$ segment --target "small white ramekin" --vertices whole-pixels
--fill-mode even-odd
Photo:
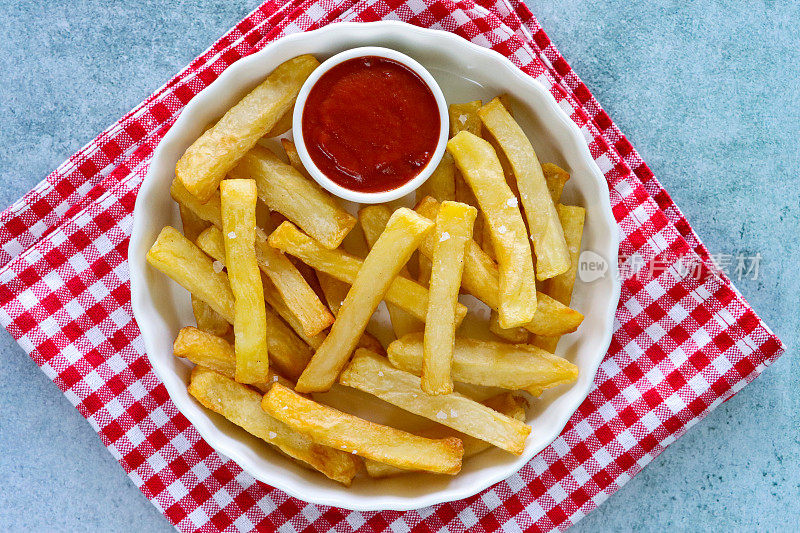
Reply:
[[[300,158],[308,172],[322,187],[342,199],[363,204],[374,204],[388,202],[402,197],[412,192],[428,179],[435,169],[444,154],[449,132],[448,107],[442,91],[433,76],[419,63],[406,55],[390,48],[368,46],[350,49],[332,56],[315,69],[305,82],[298,95],[293,113],[293,138]],[[393,60],[409,68],[421,78],[431,91],[436,101],[440,118],[440,131],[436,148],[428,164],[412,179],[398,188],[380,192],[362,192],[350,190],[339,185],[326,176],[316,165],[309,154],[304,141],[302,129],[302,119],[306,100],[311,90],[319,79],[334,66],[351,59],[365,56],[375,56]]]

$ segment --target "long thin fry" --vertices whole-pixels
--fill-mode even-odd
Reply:
[[[427,232],[433,228],[433,224],[409,209],[401,208],[392,215],[385,230],[365,259],[341,307],[327,338],[316,352],[298,381],[297,390],[301,392],[311,392],[328,390],[351,355],[371,316],[386,293],[398,273]]]
[[[313,56],[304,55],[289,60],[277,67],[266,79],[226,113],[218,122],[191,145],[178,162],[175,174],[189,192],[203,202],[207,201],[217,188],[227,172],[231,170],[242,156],[255,145],[257,141],[271,129],[291,106],[305,80],[319,64]]]
[[[454,475],[460,471],[463,448],[458,438],[429,439],[386,426],[367,421],[305,398],[285,387],[276,384],[264,397],[261,404],[263,410],[298,431],[308,435],[316,442],[401,468],[423,470]]]
[[[559,202],[565,185],[570,178],[570,174],[565,170],[552,163],[546,163],[542,165],[542,170],[547,186],[548,190],[553,201],[556,206]]]
[[[197,366],[193,371],[188,392],[205,407],[223,416],[228,420],[268,443],[275,446],[287,455],[304,463],[319,471],[331,479],[349,486],[358,469],[358,462],[352,455],[339,450],[314,443],[311,438],[294,430],[263,411],[261,407],[261,394],[216,372]]]
[[[359,221],[364,232],[369,248],[373,246],[384,230],[391,216],[391,211],[383,205],[373,205],[362,208],[358,214]],[[408,333],[423,330],[424,324],[402,309],[391,303],[387,303],[387,307],[394,332],[397,338],[399,338]],[[407,268],[403,267],[398,275],[408,278],[410,278]]]
[[[295,144],[290,139],[282,139],[281,144],[287,156],[290,165],[293,167],[308,179],[312,179],[302,162],[296,148]]]
[[[516,199],[506,183],[495,152],[488,142],[463,130],[448,142],[448,151],[453,154],[457,166],[473,191],[491,229],[492,240],[499,267],[499,286],[500,304],[498,310],[501,325],[506,328],[522,325],[532,320],[537,304],[534,271],[527,233]]]
[[[384,358],[364,350],[359,350],[340,377],[340,383],[367,392],[401,408],[492,444],[517,455],[522,453],[527,436],[530,432],[530,427],[519,421],[497,412],[458,393],[434,396],[425,395],[420,388],[420,378],[412,374],[395,368]]]
[[[455,167],[453,158],[450,154],[445,153],[434,171],[428,179],[415,191],[417,202],[426,196],[435,197],[438,201],[455,200],[455,183],[454,179]]]
[[[569,267],[569,256],[561,225],[540,164],[533,147],[521,128],[497,98],[480,108],[478,113],[484,125],[492,134],[502,148],[513,169],[527,221],[537,261],[536,272],[538,280],[549,279],[566,271]],[[511,325],[502,324],[507,327]]]
[[[428,438],[441,438],[454,437],[461,440],[464,448],[464,459],[475,456],[491,447],[489,443],[440,425],[436,425],[419,432],[420,436]],[[520,421],[524,421],[526,413],[525,408],[525,400],[510,393],[504,393],[482,402],[481,403],[505,415]],[[369,477],[380,478],[409,473],[409,471],[366,458],[364,462]]]
[[[332,250],[326,248],[288,222],[284,222],[269,235],[268,244],[298,258],[316,270],[327,274],[345,283],[352,284],[363,264],[363,260],[338,249]],[[414,281],[401,277],[396,277],[391,284],[385,296],[386,301],[396,305],[421,321],[425,319],[428,301],[428,290]],[[458,318],[459,324],[466,312],[466,307],[458,306]]]
[[[513,328],[502,328],[499,324],[497,312],[493,309],[491,311],[489,323],[489,330],[494,334],[502,339],[515,344],[524,343],[528,340],[529,334],[528,330],[521,326]]]
[[[451,372],[453,380],[478,385],[516,390],[534,387],[540,390],[575,381],[578,374],[578,367],[562,358],[553,355],[534,346],[524,344],[514,345],[501,342],[483,341],[465,338],[456,338]],[[419,375],[423,369],[423,336],[418,333],[412,333],[390,344],[388,351],[389,360],[395,367]]]
[[[266,323],[266,311],[260,273],[255,254],[255,226],[256,186],[252,180],[231,180],[220,183],[221,204],[226,260],[229,281],[234,297],[234,325],[236,360],[236,380],[242,383],[262,383],[266,378],[269,364]]]
[[[338,205],[335,199],[328,193],[304,177],[293,167],[284,163],[271,151],[261,146],[254,146],[240,161],[231,173],[231,177],[247,177],[256,180],[259,197],[270,209],[280,212],[327,248],[336,248],[356,223],[356,219]]]
[[[464,289],[493,309],[497,310],[499,306],[499,275],[497,267],[490,257],[486,254],[475,241],[468,243],[462,280]],[[559,335],[575,331],[583,319],[583,315],[541,292],[537,292],[537,309],[532,320],[522,326],[532,333],[540,335]],[[440,204],[428,196],[416,207],[416,211],[430,220],[434,220]],[[432,257],[435,241],[430,235],[420,243],[420,252],[427,257]]]
[[[449,107],[450,133],[450,137],[453,137],[461,131],[467,131],[475,135],[480,135],[481,129],[481,121],[477,113],[478,109],[482,106],[482,100],[476,100],[471,102],[451,104]]]
[[[424,332],[424,353],[421,386],[426,393],[434,395],[453,393],[453,384],[450,373],[456,327],[455,312],[463,270],[464,259],[467,243],[471,241],[472,229],[477,213],[476,208],[461,203],[446,201],[441,204],[436,220],[436,235],[437,239],[432,260],[429,303]]]

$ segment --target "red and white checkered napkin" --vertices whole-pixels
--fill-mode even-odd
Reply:
[[[147,100],[82,149],[0,217],[0,321],[80,411],[143,492],[181,530],[324,530],[438,528],[493,530],[506,526],[540,530],[565,529],[605,500],[693,424],[748,383],[784,351],[781,344],[721,273],[715,271],[704,246],[645,164],[548,39],[530,12],[517,0],[295,0],[285,3],[275,0],[262,5]],[[570,420],[560,437],[514,476],[469,499],[410,512],[355,512],[307,504],[254,480],[232,461],[215,453],[176,408],[150,367],[131,308],[126,255],[136,194],[155,146],[188,101],[236,60],[285,35],[339,21],[373,21],[389,18],[453,32],[501,53],[546,86],[580,128],[609,184],[611,202],[622,238],[619,253],[662,265],[624,280],[612,343],[588,398]],[[699,276],[687,276],[680,263],[688,258],[700,265]]]

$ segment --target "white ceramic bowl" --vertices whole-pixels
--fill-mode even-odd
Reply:
[[[388,202],[402,197],[414,191],[430,177],[443,156],[448,138],[449,126],[448,107],[444,96],[434,77],[418,62],[403,53],[384,47],[369,46],[356,48],[341,52],[326,60],[310,75],[299,92],[293,114],[293,137],[299,155],[306,169],[315,180],[324,188],[335,195],[349,201],[364,204],[374,204]],[[319,79],[333,67],[345,61],[363,56],[375,56],[393,60],[407,67],[418,75],[432,92],[438,106],[440,119],[440,132],[436,148],[428,164],[415,176],[405,184],[392,190],[377,192],[359,192],[342,187],[333,181],[317,167],[307,150],[302,131],[302,119],[306,100],[311,90]]]
[[[281,63],[300,54],[311,53],[323,60],[345,50],[361,46],[383,46],[404,52],[421,63],[435,78],[449,102],[485,99],[504,92],[511,96],[516,116],[543,161],[557,163],[572,174],[563,196],[565,203],[585,206],[587,215],[582,247],[607,259],[610,273],[617,270],[618,231],[610,209],[607,183],[594,162],[582,134],[545,88],[522,72],[501,55],[446,32],[427,30],[397,22],[366,23],[336,23],[315,31],[288,36],[233,64],[212,84],[192,100],[156,149],[137,199],[129,255],[133,309],[151,365],[165,385],[173,402],[212,447],[235,461],[252,476],[305,501],[358,510],[408,510],[468,497],[512,475],[558,436],[564,425],[588,394],[597,369],[609,345],[620,287],[616,276],[609,275],[590,283],[576,282],[572,306],[587,316],[577,332],[561,339],[557,353],[577,364],[581,373],[576,383],[548,391],[533,403],[526,421],[533,427],[524,452],[519,458],[494,448],[466,461],[458,476],[414,474],[381,480],[359,479],[348,489],[314,472],[301,468],[246,432],[200,406],[186,391],[191,365],[172,356],[172,341],[180,326],[194,323],[187,292],[147,265],[144,257],[163,225],[179,225],[178,210],[168,192],[178,158],[212,120],[216,119]]]

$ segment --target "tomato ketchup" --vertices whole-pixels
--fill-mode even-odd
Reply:
[[[440,133],[440,114],[435,97],[429,87],[414,71],[397,61],[375,56],[366,56],[351,59],[338,64],[323,74],[310,91],[304,106],[302,118],[302,131],[307,152],[320,171],[340,186],[358,192],[382,192],[396,189],[414,178],[430,161],[435,151]]]

